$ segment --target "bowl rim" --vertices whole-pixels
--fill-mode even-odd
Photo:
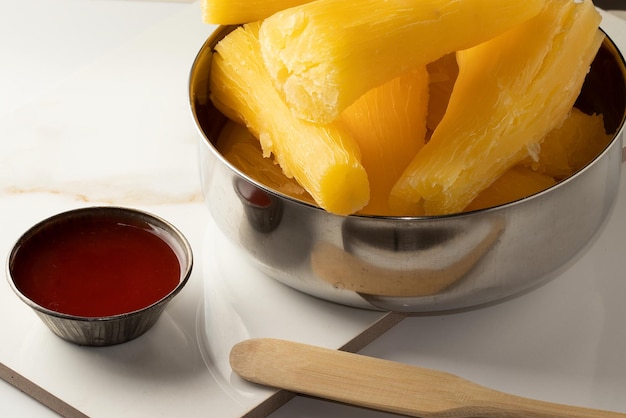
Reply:
[[[89,206],[61,212],[41,220],[30,227],[16,240],[10,251],[6,261],[6,276],[11,288],[23,302],[38,313],[66,320],[81,322],[104,322],[119,321],[142,315],[155,309],[167,303],[182,290],[190,278],[193,266],[193,253],[190,243],[181,231],[168,221],[158,216],[143,210],[119,206]],[[107,214],[116,217],[138,217],[144,220],[149,224],[162,230],[180,245],[184,257],[182,261],[179,282],[169,293],[150,304],[136,310],[113,315],[101,316],[87,316],[75,315],[57,311],[47,308],[35,302],[18,288],[12,274],[12,262],[19,251],[21,244],[49,225],[56,222],[62,222],[76,215],[87,215],[91,213],[100,217]],[[157,235],[162,240],[172,247],[168,241]]]

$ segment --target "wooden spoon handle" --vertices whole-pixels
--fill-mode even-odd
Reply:
[[[234,371],[246,380],[299,393],[384,411],[413,416],[428,417],[513,416],[518,417],[626,417],[624,414],[539,401],[512,395],[493,390],[448,373],[360,355],[282,340],[262,338],[244,341],[234,346],[230,355],[230,363]]]

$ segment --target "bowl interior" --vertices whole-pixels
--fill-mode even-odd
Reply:
[[[606,132],[616,139],[624,124],[626,115],[624,111],[626,107],[626,68],[623,57],[614,42],[607,35],[592,64],[576,103],[576,107],[588,114],[598,113],[603,115]],[[189,88],[191,110],[200,132],[206,143],[223,163],[239,176],[263,190],[289,200],[298,200],[285,195],[257,181],[235,167],[222,157],[216,147],[217,140],[226,122],[226,117],[212,105],[210,98],[209,79],[212,54],[218,42],[238,26],[219,26],[207,40],[200,50],[191,68]],[[298,201],[303,205],[310,205],[304,201]]]

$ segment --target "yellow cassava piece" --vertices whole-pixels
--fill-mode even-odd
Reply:
[[[261,20],[279,11],[311,1],[312,0],[202,0],[201,6],[203,21],[210,24],[241,24]]]
[[[517,166],[508,170],[497,179],[487,188],[480,193],[464,210],[468,211],[482,209],[497,206],[518,200],[532,195],[542,191],[556,184],[554,178],[544,174],[536,172],[529,168]]]
[[[322,208],[337,214],[351,214],[365,206],[369,199],[369,185],[367,175],[360,161],[360,152],[357,144],[345,131],[335,124],[319,125],[303,121],[294,117],[276,92],[263,65],[259,50],[258,37],[258,23],[250,23],[231,32],[216,45],[211,65],[209,85],[212,100],[217,108],[236,121],[243,121],[250,130],[260,141],[264,156],[269,157],[272,153],[286,176],[295,178]]]
[[[272,159],[263,157],[261,147],[259,142],[246,127],[228,119],[220,133],[216,146],[220,153],[234,166],[257,181],[279,192],[300,200],[315,204],[310,195],[292,178],[287,178],[278,165],[274,163]]]
[[[612,137],[605,132],[603,117],[601,114],[588,115],[574,107],[569,116],[560,127],[550,132],[542,143],[539,153],[534,159],[530,157],[524,163],[539,172],[561,179],[566,178],[593,160],[609,143]]]
[[[428,106],[429,78],[426,67],[422,66],[411,70],[367,92],[340,114],[339,121],[355,139],[360,147],[363,165],[367,171],[370,184],[370,200],[367,206],[360,211],[361,214],[390,215],[388,204],[390,190],[414,156],[425,143],[426,129],[426,115]]]
[[[450,52],[471,47],[489,39],[525,21],[538,13],[544,5],[545,0],[350,0],[318,0],[281,11],[267,18],[263,23],[259,34],[262,54],[268,71],[280,93],[297,116],[304,119],[325,124],[336,119],[342,111],[364,93],[412,68],[427,64]]]
[[[568,0],[548,0],[546,6],[540,14],[511,31],[470,49],[457,52],[459,72],[446,113],[428,142],[410,164],[392,190],[390,204],[397,213],[421,215],[436,215],[460,212],[483,190],[508,169],[529,155],[550,131],[563,123],[577,98],[591,63],[605,36],[597,29],[601,18],[590,0],[579,2]]]

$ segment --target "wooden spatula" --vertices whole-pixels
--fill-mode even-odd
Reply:
[[[231,366],[235,372],[248,381],[322,398],[405,415],[425,417],[549,417],[626,417],[625,414],[558,404],[525,398],[493,390],[448,373],[355,354],[276,339],[261,338],[244,341],[234,346],[230,355]]]

